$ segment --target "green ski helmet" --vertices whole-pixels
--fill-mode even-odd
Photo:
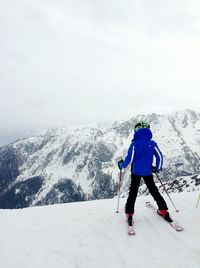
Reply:
[[[142,121],[139,121],[135,124],[134,129],[135,133],[138,129],[143,128],[149,128],[150,130],[150,124],[145,121],[141,120]]]

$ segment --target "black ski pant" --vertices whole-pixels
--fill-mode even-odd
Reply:
[[[134,208],[137,195],[141,179],[141,176],[132,174],[131,177],[131,183],[129,191],[129,195],[127,201],[125,209],[125,213],[129,214],[133,214],[134,212]],[[147,176],[142,176],[147,187],[151,195],[152,195],[158,206],[159,210],[168,210],[167,205],[165,201],[159,192],[157,187],[154,182],[152,173],[151,175]]]

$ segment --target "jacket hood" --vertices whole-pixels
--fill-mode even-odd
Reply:
[[[136,140],[151,140],[153,136],[151,130],[148,128],[141,128],[135,132],[134,135],[133,139]]]

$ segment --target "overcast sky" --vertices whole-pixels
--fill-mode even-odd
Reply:
[[[83,124],[95,122],[108,122],[118,120],[127,120],[139,113],[158,113],[169,112],[186,108],[192,108],[200,111],[200,0],[170,0],[166,1],[156,0],[24,0],[1,0],[0,5],[0,116],[1,127],[29,127],[33,128]]]

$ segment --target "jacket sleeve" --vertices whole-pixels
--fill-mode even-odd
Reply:
[[[131,163],[129,162],[132,162],[134,155],[134,146],[133,142],[132,142],[128,150],[127,155],[124,160],[122,164],[122,167],[125,168]]]
[[[163,157],[162,153],[159,148],[157,144],[155,144],[154,151],[154,155],[156,159],[156,169],[158,170],[162,170],[163,162]]]

